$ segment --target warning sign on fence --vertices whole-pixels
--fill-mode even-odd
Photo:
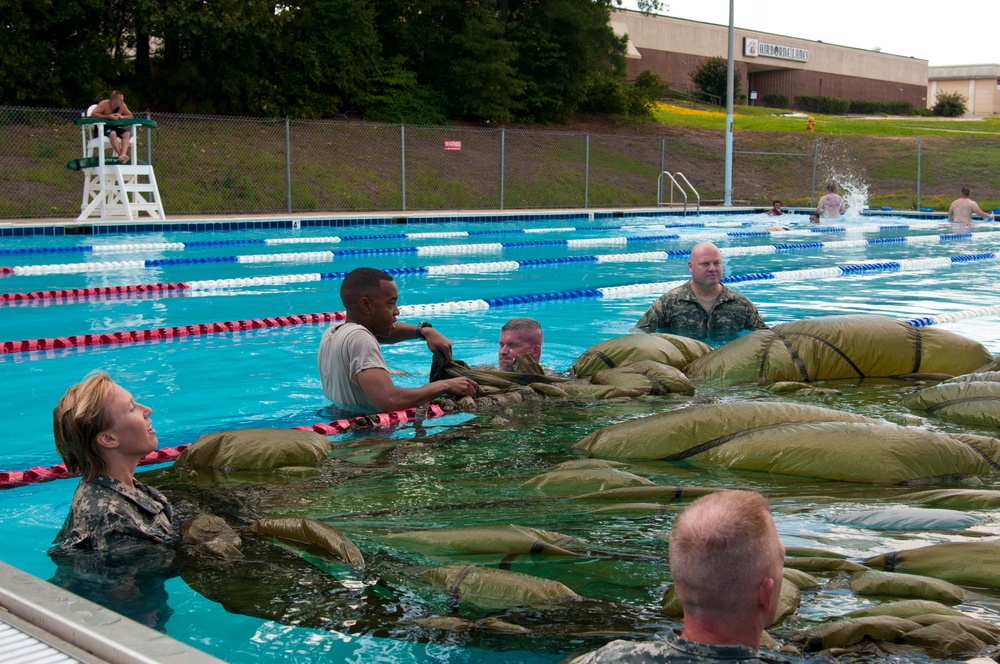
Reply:
[[[462,142],[455,140],[444,141],[444,150],[451,150],[460,151],[462,148]]]

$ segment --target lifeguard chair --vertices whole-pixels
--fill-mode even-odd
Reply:
[[[83,221],[91,217],[97,217],[103,220],[119,220],[136,221],[143,212],[153,219],[164,220],[165,215],[152,165],[139,162],[137,158],[138,127],[157,127],[155,121],[137,118],[114,120],[90,117],[97,104],[89,107],[85,116],[73,121],[81,126],[82,148],[82,157],[67,163],[69,169],[83,171],[85,178],[80,214],[76,221]],[[104,134],[105,125],[120,127],[130,127],[133,135],[130,147],[130,160],[123,165],[116,156],[106,156],[111,141]]]

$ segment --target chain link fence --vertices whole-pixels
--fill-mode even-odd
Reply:
[[[139,158],[154,164],[167,215],[297,213],[656,206],[658,175],[664,170],[683,173],[701,195],[702,204],[721,203],[724,185],[724,134],[720,131],[655,126],[656,135],[590,134],[568,131],[386,125],[342,120],[297,120],[142,113],[160,125],[154,129],[138,128]],[[734,143],[733,203],[763,206],[778,198],[788,205],[812,205],[827,182],[867,188],[869,205],[909,209],[924,207],[943,209],[967,186],[985,210],[1000,205],[1000,136],[992,134],[891,138],[736,131]],[[80,110],[0,107],[0,218],[76,217],[80,211],[82,176],[66,168],[66,162],[81,155],[80,130],[72,124]]]

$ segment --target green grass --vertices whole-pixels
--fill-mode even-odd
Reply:
[[[941,136],[954,134],[959,132],[1000,134],[1000,117],[977,120],[968,120],[924,117],[860,118],[812,114],[816,122],[814,134],[845,134],[892,137],[917,136]],[[806,117],[785,117],[791,110],[744,106],[734,107],[734,132],[745,131],[764,131],[788,133],[807,132]],[[653,110],[653,116],[658,123],[669,126],[704,129],[725,130],[725,112],[713,107],[694,110],[672,107],[667,110]]]
[[[965,185],[985,210],[1000,205],[1000,117],[973,121],[921,118],[865,119],[816,115],[816,131],[806,131],[805,118],[787,118],[778,110],[744,106],[735,108],[734,202],[765,206],[775,197],[792,206],[814,204],[813,153],[818,153],[815,187],[844,172],[859,176],[869,185],[870,205],[909,209],[917,206],[917,146],[920,141],[920,206],[944,209]],[[596,207],[654,205],[662,158],[667,171],[684,173],[706,201],[721,199],[724,170],[724,111],[670,107],[655,111],[655,121],[629,126],[613,121],[535,131],[514,126],[505,131],[504,208],[581,207],[584,201],[586,137],[589,133],[589,205]],[[201,118],[174,115],[158,117],[159,128],[152,131],[153,160],[167,215],[287,212],[284,124],[245,118]],[[337,121],[297,121],[290,126],[292,210],[296,212],[391,211],[402,207],[399,126]],[[75,217],[79,212],[82,175],[64,168],[65,162],[80,155],[80,133],[68,111],[59,116],[45,111],[3,115],[0,108],[0,121],[6,124],[0,143],[0,218],[44,216]],[[407,209],[478,209],[499,207],[500,132],[476,127],[406,127]],[[443,151],[443,140],[462,139],[461,153]],[[145,159],[146,137],[141,131],[139,153]]]

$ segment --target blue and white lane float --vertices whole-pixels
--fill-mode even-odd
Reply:
[[[448,239],[483,236],[624,230],[677,230],[736,227],[752,227],[770,224],[773,220],[753,221],[718,221],[679,223],[602,226],[530,228],[522,229],[500,229],[359,235],[345,236],[295,237],[254,239],[210,240],[206,241],[80,245],[65,247],[29,247],[0,249],[0,255],[22,255],[68,253],[119,254],[147,252],[168,252],[226,246],[283,246],[301,244],[338,244],[344,242],[367,242],[377,240],[403,240]],[[704,239],[766,235],[779,232],[793,234],[826,233],[867,233],[934,228],[941,226],[936,221],[904,224],[880,225],[871,224],[846,226],[813,226],[790,229],[786,231],[771,231],[763,230],[727,233],[705,234]],[[685,234],[689,238],[702,237],[695,234]]]
[[[247,264],[278,263],[319,263],[334,262],[337,258],[412,253],[423,256],[476,255],[502,252],[507,249],[547,246],[560,246],[574,249],[599,246],[623,246],[633,243],[654,242],[677,239],[677,235],[659,236],[636,236],[624,238],[601,238],[528,242],[487,243],[467,245],[422,246],[406,248],[386,248],[189,258],[180,258],[16,266],[4,270],[15,276],[25,276],[123,271],[130,271],[170,266],[226,263]],[[884,244],[901,244],[934,243],[962,240],[978,240],[1000,235],[1000,230],[980,233],[962,233],[848,240],[828,242],[784,243],[743,247],[726,247],[719,249],[724,256],[776,253],[780,251],[827,249]],[[484,264],[498,266],[494,268],[469,270],[478,272],[518,268],[509,266],[535,266],[555,262],[630,262],[664,260],[689,255],[689,250],[671,250],[629,254],[571,257],[572,261],[560,259],[538,259],[526,261],[504,261]],[[436,273],[432,267],[418,267],[411,270],[418,272]],[[459,271],[443,269],[443,272],[454,273]],[[463,266],[435,266],[443,268]]]

